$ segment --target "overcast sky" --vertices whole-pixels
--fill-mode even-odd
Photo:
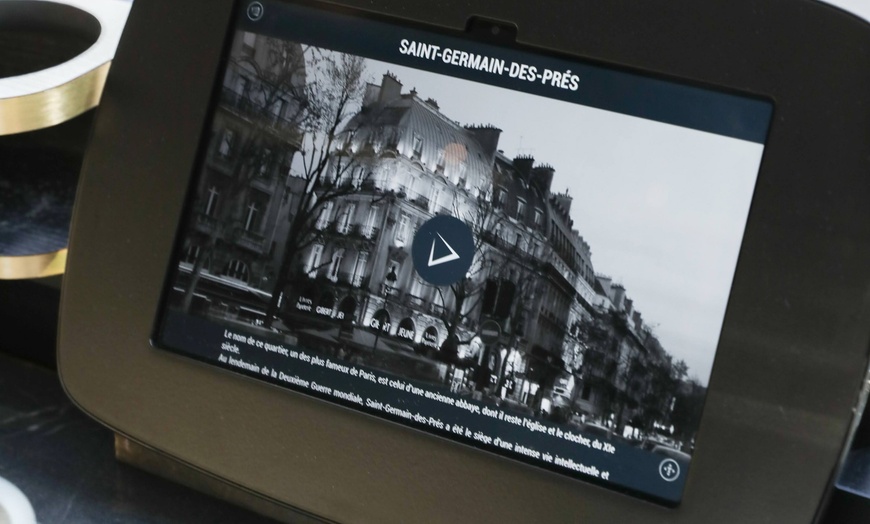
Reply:
[[[652,326],[666,350],[689,365],[689,374],[707,384],[762,152],[762,145],[604,111],[375,61],[368,61],[369,80],[378,84],[384,71],[392,71],[403,84],[403,93],[415,87],[420,98],[435,98],[446,117],[464,124],[491,124],[503,130],[499,146],[510,159],[520,153],[533,155],[537,161],[556,167],[553,191],[568,191],[575,198],[571,212],[576,227],[590,245],[595,273],[608,275],[623,284],[647,324]]]

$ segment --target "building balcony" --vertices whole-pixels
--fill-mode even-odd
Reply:
[[[237,230],[238,237],[236,242],[240,247],[262,254],[265,252],[265,237],[262,235],[240,227]]]
[[[368,278],[362,273],[355,274],[352,272],[342,271],[334,276],[330,275],[325,277],[337,287],[348,288],[362,288],[368,286]]]
[[[269,170],[266,173],[260,176],[254,177],[251,181],[251,187],[259,190],[271,195],[274,192],[276,179]]]
[[[365,238],[372,240],[376,239],[378,236],[380,232],[380,228],[376,227],[371,227],[367,228],[364,228],[364,233]]]
[[[210,236],[215,234],[218,228],[217,227],[218,223],[217,219],[202,212],[196,214],[195,227],[197,231]]]
[[[413,198],[409,198],[409,202],[423,211],[428,212],[430,204],[428,198],[422,196],[418,196]]]
[[[442,316],[445,311],[444,307],[433,302],[429,302],[429,313],[434,316],[438,317]]]
[[[420,297],[410,294],[406,294],[403,301],[404,304],[413,309],[424,312],[427,311],[427,301]]]
[[[301,137],[297,123],[283,115],[277,114],[269,107],[264,107],[261,102],[255,100],[251,93],[241,93],[227,87],[223,87],[221,95],[221,107],[225,108],[256,125],[261,125],[274,131],[282,133],[282,137],[293,143],[300,143]]]

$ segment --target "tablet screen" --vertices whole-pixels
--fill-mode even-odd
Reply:
[[[240,3],[167,282],[155,342],[161,348],[549,470],[672,505],[680,502],[693,452],[721,327],[773,108],[767,101],[563,56],[345,13],[264,0]]]

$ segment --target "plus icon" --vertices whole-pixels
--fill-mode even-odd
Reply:
[[[680,469],[679,465],[675,460],[671,459],[665,459],[660,463],[659,467],[659,471],[660,475],[664,480],[668,482],[672,482],[678,478],[680,474]]]

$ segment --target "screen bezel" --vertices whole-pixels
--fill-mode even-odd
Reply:
[[[831,8],[800,0],[751,15],[751,2],[734,2],[726,8],[653,2],[648,5],[575,5],[551,12],[521,3],[493,6],[483,2],[446,8],[381,1],[374,10],[459,29],[471,13],[518,22],[521,42],[725,89],[761,93],[775,100],[777,107],[743,244],[683,504],[673,511],[457,445],[451,442],[152,349],[148,342],[206,119],[230,24],[233,2],[190,1],[171,6],[174,17],[165,17],[168,1],[135,4],[105,94],[79,192],[62,307],[59,366],[67,390],[83,409],[119,432],[203,470],[265,496],[335,520],[407,520],[424,514],[445,518],[552,520],[604,517],[652,522],[718,518],[728,523],[776,506],[778,517],[809,521],[821,499],[844,439],[865,366],[868,308],[866,255],[867,221],[854,220],[867,193],[860,174],[867,169],[868,117],[855,107],[867,100],[867,78],[855,79],[858,44],[868,42],[866,26]],[[809,57],[793,52],[794,40],[818,32],[828,45],[805,47]],[[572,31],[552,31],[570,14],[577,18]],[[833,182],[823,176],[832,164],[845,175]],[[184,78],[183,89],[167,79]]]
[[[622,100],[608,100],[610,104],[595,106],[599,110],[628,115],[660,124],[674,126],[683,126],[696,132],[739,139],[764,147],[762,142],[769,127],[773,105],[771,100],[758,96],[689,83],[667,78],[662,75],[653,75],[636,71],[626,67],[616,67],[585,61],[575,57],[567,57],[551,51],[544,51],[523,46],[501,36],[493,37],[491,32],[484,30],[477,30],[470,34],[471,29],[460,31],[435,30],[414,22],[407,22],[397,26],[407,30],[415,29],[428,32],[434,36],[453,39],[453,45],[461,47],[457,37],[469,45],[469,41],[491,45],[490,52],[518,52],[516,60],[520,59],[539,65],[541,60],[549,58],[563,58],[567,63],[560,66],[549,65],[549,67],[589,67],[625,75],[631,78],[620,77],[620,81],[631,84],[636,91],[646,87],[664,100],[661,105],[680,115],[669,121],[670,115],[664,111],[617,107]],[[227,364],[222,365],[216,360],[208,357],[186,345],[176,338],[174,344],[169,343],[161,334],[170,313],[169,301],[173,286],[178,285],[177,280],[179,274],[176,263],[182,259],[186,241],[190,240],[189,234],[197,198],[197,186],[202,183],[206,176],[205,170],[209,160],[209,144],[217,130],[214,126],[216,115],[221,109],[220,91],[226,88],[226,84],[218,80],[215,85],[217,89],[213,95],[205,130],[201,140],[196,163],[195,172],[187,197],[185,212],[176,235],[175,247],[172,258],[172,266],[164,285],[161,311],[155,317],[155,324],[152,335],[152,345],[213,366],[240,373],[327,401],[331,400],[335,403],[394,423],[403,424],[403,420],[363,406],[356,408],[353,403],[337,401],[327,395],[319,394],[307,388],[289,385],[279,380],[244,372]],[[594,483],[638,497],[672,507],[680,504],[679,495],[681,488],[673,489],[673,485],[680,485],[685,480],[681,478],[679,483],[665,484],[667,492],[674,497],[664,497],[652,491],[648,492],[625,485],[596,478],[590,475],[575,474],[563,468],[537,460],[485,446],[472,439],[458,438],[451,434],[445,434],[424,425],[409,422],[404,425],[433,435],[477,448],[506,458],[523,462],[583,481]],[[391,22],[390,19],[370,13],[332,7],[322,12],[338,15],[334,20],[335,24],[345,27],[352,20],[365,28],[368,21],[383,24],[378,26],[368,26],[365,30],[370,34],[375,31],[372,27],[382,28]],[[686,114],[694,115],[699,111],[690,111],[670,103],[670,99],[679,99],[679,95],[673,94],[678,90],[692,100],[703,97],[704,102],[698,101],[694,104],[711,108],[710,116],[702,121],[687,119]],[[227,40],[230,44],[243,31],[255,31],[257,25],[237,17],[244,17],[243,10],[246,3],[241,3],[236,12]],[[558,98],[562,93],[555,90],[542,89],[531,93],[521,90],[527,87],[525,82],[513,84],[518,93],[523,93],[529,97],[529,102],[533,103],[535,98],[550,95],[563,104],[580,103],[570,101],[571,96]],[[316,11],[305,11],[306,7],[318,7],[306,1],[284,2],[290,6],[297,6],[301,8],[299,15],[317,19]],[[226,49],[218,73],[218,78],[225,78],[231,57]],[[740,112],[740,116],[727,120],[720,104]],[[329,355],[316,346],[296,346],[301,351],[311,350],[328,359]],[[283,38],[274,34],[276,29],[273,22],[261,30],[272,38]],[[729,217],[742,229],[745,214]],[[644,471],[627,459],[621,459],[618,464],[630,464],[639,473]],[[587,83],[593,83],[591,71],[580,72]],[[373,53],[379,47],[364,43],[357,46],[368,50]],[[379,400],[394,402],[401,402],[400,398],[387,395]],[[511,431],[503,434],[493,433],[493,437],[511,438],[515,435]],[[378,373],[385,372],[389,375],[392,371],[369,366],[368,370]],[[475,81],[464,77],[461,72],[453,71],[458,79],[468,82]],[[424,64],[422,71],[428,71],[432,74],[450,74],[449,69],[437,73],[427,69]],[[485,85],[508,89],[508,85],[498,85],[497,80]],[[596,463],[590,458],[583,461],[603,469],[602,463]],[[353,386],[354,379],[349,379],[346,387],[360,394]],[[378,33],[379,40],[385,43],[394,41]],[[413,39],[427,39],[426,33],[420,34],[415,33]],[[294,369],[292,365],[285,370],[299,371],[302,376],[307,377],[302,369]],[[189,326],[193,319],[175,320]],[[335,38],[333,44],[348,47],[347,42],[339,42]],[[312,41],[298,40],[302,45],[315,45]],[[756,170],[747,173],[752,179],[754,185]],[[217,320],[200,316],[216,326]],[[393,377],[402,380],[406,378],[393,372]],[[663,482],[653,470],[646,470],[652,472],[656,480]],[[547,423],[545,417],[541,416],[534,419]],[[418,383],[424,389],[433,386],[423,383]],[[266,3],[266,9],[275,8],[274,4]],[[742,126],[726,125],[726,119],[729,125],[738,121]],[[317,43],[318,46],[329,47],[328,43]],[[253,336],[259,336],[268,337],[254,331]],[[280,338],[276,338],[271,342],[282,343]],[[550,452],[553,450],[541,448],[541,452]],[[311,21],[307,20],[302,25],[311,25]],[[733,253],[734,257],[739,247],[739,242]],[[232,325],[223,325],[222,328],[232,328]],[[185,333],[182,338],[188,339],[190,335]],[[673,89],[667,95],[661,92]],[[195,317],[199,315],[186,314],[187,317]],[[650,113],[642,117],[637,113]],[[381,55],[380,60],[390,60]],[[745,203],[748,206],[751,193]],[[298,283],[287,285],[289,289]],[[414,68],[406,62],[405,67]],[[354,51],[345,51],[352,55]],[[378,60],[369,55],[369,59]],[[410,37],[410,32],[403,35]],[[396,56],[392,59],[398,59],[402,57]],[[650,457],[658,456],[648,453]],[[748,126],[752,131],[745,130]],[[717,132],[712,129],[722,129]],[[256,362],[262,366],[263,362]],[[591,103],[602,102],[598,100]]]

